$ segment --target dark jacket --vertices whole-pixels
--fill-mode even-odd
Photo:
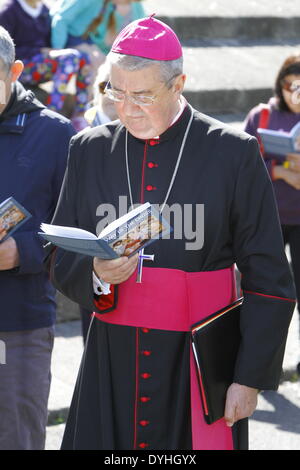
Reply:
[[[17,230],[13,235],[18,247],[20,262],[19,268],[6,271],[0,271],[0,296],[1,300],[0,319],[0,331],[12,331],[32,329],[50,326],[55,320],[55,305],[54,296],[55,292],[49,281],[49,277],[43,266],[44,255],[41,238],[37,234],[41,222],[50,222],[56,206],[66,165],[69,141],[71,137],[75,132],[67,119],[60,115],[47,109],[39,102],[35,98],[32,92],[26,91],[21,84],[17,82],[14,86],[12,95],[6,108],[0,116],[0,202],[11,196],[20,202],[33,216]]]

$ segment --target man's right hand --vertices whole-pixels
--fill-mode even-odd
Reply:
[[[93,261],[94,272],[101,280],[106,282],[110,284],[119,284],[125,281],[132,275],[135,270],[137,266],[138,260],[138,253],[130,258],[123,256],[119,258],[111,260],[103,260],[95,257]]]

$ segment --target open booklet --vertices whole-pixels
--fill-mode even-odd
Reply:
[[[300,122],[298,122],[291,130],[290,132],[278,131],[268,129],[258,128],[257,131],[261,139],[263,146],[265,152],[269,154],[286,155],[290,153],[300,153]]]
[[[9,198],[0,203],[0,243],[7,239],[9,237],[22,225],[30,218],[31,218],[31,214],[17,201],[13,197],[9,197]]]
[[[73,227],[66,227],[42,223],[40,228],[44,231],[38,234],[53,244],[65,250],[103,259],[110,259],[117,258],[121,256],[131,256],[157,239],[167,235],[172,230],[169,224],[162,218],[160,213],[149,203],[145,203],[107,225],[98,237],[92,233],[85,230]]]

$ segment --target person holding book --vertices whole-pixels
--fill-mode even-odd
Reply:
[[[289,245],[293,273],[296,288],[299,313],[300,291],[300,153],[295,152],[284,155],[266,153],[262,147],[262,153],[272,180],[279,212],[281,227],[285,245]],[[300,123],[300,53],[296,53],[286,58],[281,66],[275,79],[274,96],[270,99],[268,104],[260,104],[250,111],[245,122],[245,131],[261,140],[256,129],[261,128],[289,132],[296,124]],[[297,367],[300,374],[300,362]]]
[[[227,126],[193,109],[182,95],[186,77],[183,71],[182,48],[174,30],[152,16],[129,24],[117,37],[107,58],[110,64],[110,74],[106,92],[115,105],[120,120],[86,131],[72,139],[68,166],[58,206],[52,223],[95,231],[111,207],[121,210],[146,201],[159,205],[162,216],[172,221],[173,230],[167,238],[162,237],[137,256],[105,260],[57,248],[52,256],[51,279],[56,287],[68,297],[94,311],[61,449],[171,450],[180,449],[247,449],[247,418],[255,410],[258,389],[274,389],[278,387],[288,328],[295,304],[295,292],[282,241],[272,187],[255,138]],[[224,417],[211,424],[206,423],[202,410],[195,365],[191,351],[191,326],[231,303],[237,298],[234,271],[235,262],[242,274],[243,301],[240,319],[241,339],[233,376],[224,401]],[[141,267],[144,256],[154,254],[154,260],[143,266],[142,279],[134,272]],[[94,275],[99,280],[100,292],[94,288]],[[202,226],[205,239],[198,239]]]
[[[0,325],[0,340],[6,349],[6,364],[0,364],[0,450],[42,450],[44,446],[48,414],[47,407],[50,383],[50,366],[54,335],[54,327],[56,310],[55,299],[55,290],[49,280],[49,276],[44,266],[44,255],[43,244],[37,233],[41,221],[50,221],[57,203],[66,166],[69,141],[75,132],[68,119],[48,109],[37,100],[31,91],[26,91],[18,80],[23,70],[23,63],[15,59],[15,49],[13,41],[8,32],[0,26],[0,83],[4,84],[5,96],[4,104],[0,103],[0,146],[1,152],[0,191],[0,289],[1,304]],[[4,203],[12,197],[19,203],[8,208]],[[26,218],[24,208],[32,215]]]

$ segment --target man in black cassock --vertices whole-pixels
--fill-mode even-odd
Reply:
[[[63,294],[94,312],[62,444],[62,449],[247,449],[247,418],[255,410],[258,389],[274,389],[278,387],[288,328],[295,303],[295,294],[288,263],[285,256],[271,184],[255,139],[194,110],[182,96],[185,78],[182,72],[182,49],[174,32],[161,22],[151,17],[130,24],[116,39],[108,58],[111,64],[110,80],[105,91],[115,104],[120,120],[78,134],[71,142],[68,167],[53,224],[79,227],[99,234],[110,208],[120,209],[114,217],[121,216],[121,206],[126,201],[126,212],[132,204],[147,202],[160,205],[163,216],[168,208],[173,212],[174,231],[169,239],[161,239],[150,245],[144,252],[155,255],[153,262],[145,262],[141,284],[136,282],[137,256],[106,261],[57,249],[52,257],[51,276],[55,285]],[[193,322],[225,306],[237,297],[232,281],[235,263],[242,275],[241,287],[244,298],[240,318],[241,344],[237,358],[233,383],[228,389],[224,418],[210,426],[205,423],[196,408],[191,357],[189,328]]]

